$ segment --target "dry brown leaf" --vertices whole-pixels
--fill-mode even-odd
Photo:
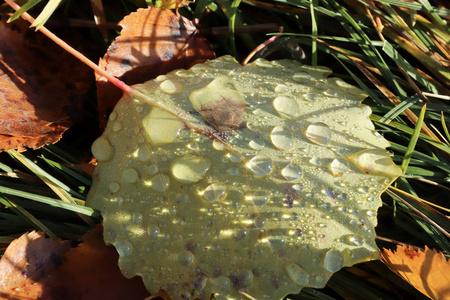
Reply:
[[[62,262],[60,256],[71,248],[71,243],[68,241],[52,240],[44,237],[44,233],[34,231],[29,233],[24,234],[19,238],[13,241],[6,250],[0,261],[0,298],[9,299],[15,293],[14,289],[23,285],[28,282],[32,283],[38,280],[53,268]]]
[[[36,149],[44,145],[57,142],[70,124],[68,117],[62,110],[69,102],[70,97],[77,97],[85,92],[89,84],[90,72],[88,68],[74,59],[71,55],[56,47],[41,34],[28,29],[28,24],[20,19],[8,25],[3,18],[0,23],[0,151],[15,149],[22,151],[27,147]]]
[[[141,83],[176,69],[188,68],[194,64],[216,57],[205,39],[199,34],[197,29],[191,21],[168,10],[151,6],[145,9],[141,9],[125,17],[119,24],[123,28],[119,37],[109,48],[103,59],[100,60],[99,65],[111,74],[119,78],[129,85]],[[122,95],[122,91],[112,85],[104,77],[100,77],[97,82],[99,113],[103,128],[105,121],[104,117],[110,112]]]
[[[83,235],[84,241],[77,247],[72,249],[65,254],[66,262],[54,270],[45,277],[35,283],[28,283],[21,287],[16,289],[16,292],[22,296],[35,297],[29,299],[35,299],[58,300],[62,299],[69,300],[76,300],[81,299],[86,300],[109,299],[107,300],[122,299],[144,299],[150,295],[143,285],[141,278],[136,277],[132,279],[128,279],[124,277],[117,266],[118,256],[114,247],[106,246],[103,241],[101,225],[96,228]]]
[[[397,246],[396,253],[386,249],[381,250],[382,260],[391,270],[402,278],[421,292],[432,299],[450,299],[450,262],[446,260],[443,254],[434,249],[430,249],[425,246],[425,251],[417,251],[409,246]]]

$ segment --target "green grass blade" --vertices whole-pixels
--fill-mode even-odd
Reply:
[[[405,99],[398,105],[393,108],[384,115],[380,120],[380,122],[383,122],[387,124],[394,120],[396,118],[400,115],[407,109],[419,101],[419,99],[418,95],[415,95],[415,96]]]
[[[36,5],[42,1],[40,0],[29,0],[24,4],[22,5],[20,9],[15,12],[7,21],[8,23],[20,18],[23,13],[26,12],[32,8]]]
[[[42,196],[27,192],[13,189],[4,186],[0,186],[0,193],[16,196],[43,203],[47,204],[54,207],[60,208],[82,214],[87,216],[94,217],[98,217],[99,213],[95,210],[91,208],[81,205],[64,202],[58,199]]]

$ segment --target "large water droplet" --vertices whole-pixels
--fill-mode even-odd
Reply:
[[[324,258],[323,264],[325,269],[331,272],[336,272],[342,268],[343,266],[343,257],[340,251],[336,250],[337,249],[332,249],[327,252]]]
[[[167,190],[169,186],[170,180],[168,176],[164,174],[156,174],[151,180],[151,185],[154,190],[158,192],[163,192]]]
[[[345,243],[346,244],[356,246],[360,246],[364,244],[364,238],[361,236],[357,234],[353,235],[352,234],[350,235],[346,235],[340,238],[341,242]]]
[[[247,194],[245,198],[247,201],[251,201],[253,205],[258,206],[263,206],[267,204],[269,200],[269,197],[267,193],[263,191],[257,191],[250,194]]]
[[[275,92],[278,93],[284,93],[288,92],[290,88],[288,88],[290,87],[284,84],[278,84],[275,88]]]
[[[184,123],[178,118],[174,115],[168,112],[158,108],[152,108],[151,112],[142,120],[142,124],[146,133],[150,143],[155,146],[158,146],[166,144],[171,143],[177,138],[180,131],[182,129],[185,127]]]
[[[160,232],[160,228],[157,226],[153,224],[148,226],[146,231],[148,236],[153,239],[157,237],[159,237],[158,236]]]
[[[216,202],[221,201],[225,199],[227,194],[227,190],[225,186],[218,184],[211,184],[204,190],[203,194],[203,198],[208,201],[212,202]]]
[[[264,149],[265,145],[265,143],[263,139],[258,137],[253,139],[249,142],[249,147],[255,150],[260,150]]]
[[[284,266],[284,267],[290,279],[296,284],[302,287],[308,285],[309,281],[309,274],[304,271],[301,267],[294,263],[289,263]]]
[[[144,146],[138,149],[138,159],[143,162],[144,162],[150,159],[151,157],[151,152],[149,148],[145,146]]]
[[[273,163],[271,158],[266,156],[256,155],[258,156],[253,157],[247,164],[246,166],[256,175],[263,176],[271,173],[273,169]]]
[[[304,84],[309,82],[311,80],[311,76],[306,72],[298,72],[293,75],[293,80],[300,83]]]
[[[189,154],[176,159],[172,164],[171,169],[173,177],[179,182],[189,184],[197,182],[203,179],[206,173],[211,166],[211,162],[207,158]]]
[[[189,251],[183,251],[185,252],[181,252],[178,256],[178,260],[182,266],[188,266],[192,264],[194,260],[194,255]]]
[[[130,255],[132,251],[132,247],[131,245],[128,241],[124,240],[118,240],[120,241],[116,242],[115,247],[117,251],[121,257],[126,257]]]
[[[280,116],[281,117],[287,119],[293,119],[299,116],[300,112],[299,106],[297,101],[293,98],[288,96],[283,95],[276,97],[273,102],[273,105],[276,110]]]
[[[343,175],[343,174],[347,173],[348,169],[348,165],[347,162],[341,159],[334,159],[330,165],[330,168],[332,173],[334,177],[338,177]]]
[[[120,122],[115,122],[112,127],[112,131],[114,132],[118,132],[122,130],[123,128],[123,124]]]
[[[302,176],[302,172],[301,168],[297,165],[293,163],[289,163],[281,172],[285,179],[289,181],[294,181],[300,179]]]
[[[178,94],[182,92],[183,92],[183,86],[178,82],[177,82],[170,79],[164,81],[160,84],[160,88],[164,93],[169,94]]]
[[[268,240],[270,244],[274,250],[278,250],[282,248],[285,242],[285,237],[281,235],[277,235],[275,236],[270,236],[269,235]]]
[[[217,151],[222,151],[226,149],[225,145],[221,142],[215,139],[214,139],[212,143],[212,147]]]
[[[254,63],[255,64],[260,67],[265,68],[272,68],[274,67],[271,62],[264,59],[259,58],[255,60]]]
[[[92,145],[92,151],[93,155],[97,158],[98,161],[108,161],[112,159],[114,155],[114,149],[111,145],[108,140],[105,136],[102,136],[97,139],[96,139]]]
[[[126,168],[122,173],[122,180],[127,183],[134,183],[138,181],[139,180],[139,176],[137,171],[135,169],[131,168]]]
[[[253,273],[249,270],[239,270],[231,273],[229,277],[233,285],[236,289],[240,289],[245,287],[249,285],[253,279]]]
[[[111,182],[108,186],[108,188],[111,193],[115,193],[119,191],[120,189],[120,184],[116,182]]]
[[[329,126],[324,123],[318,122],[312,124],[308,126],[306,132],[306,136],[310,141],[320,145],[325,145],[329,143],[332,137],[332,132]]]
[[[272,131],[270,135],[271,140],[273,144],[277,149],[284,150],[288,150],[293,147],[293,143],[292,134],[290,130],[282,126],[276,126]]]

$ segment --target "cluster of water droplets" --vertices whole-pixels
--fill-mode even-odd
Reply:
[[[148,289],[154,293],[161,287],[172,293],[174,298],[191,299],[198,297],[207,300],[212,292],[219,297],[243,298],[240,290],[258,299],[280,298],[289,293],[295,293],[305,286],[322,287],[333,273],[345,266],[377,257],[377,249],[374,241],[377,210],[380,204],[379,195],[395,177],[395,168],[385,174],[371,159],[384,160],[383,150],[387,143],[375,133],[367,117],[370,112],[359,103],[365,96],[362,91],[339,80],[326,78],[331,72],[328,68],[304,66],[294,61],[257,61],[243,68],[228,56],[183,70],[178,70],[136,87],[166,107],[168,111],[150,106],[142,99],[123,99],[112,112],[106,132],[92,145],[93,152],[99,162],[87,203],[103,212],[106,241],[115,245],[120,255],[120,267],[127,275],[141,274]],[[209,121],[204,117],[216,114],[216,102],[223,98],[228,99],[224,103],[246,103],[231,108],[244,115],[243,120],[238,120],[236,130],[217,132],[218,120],[213,116]],[[202,91],[202,99],[191,95]]]

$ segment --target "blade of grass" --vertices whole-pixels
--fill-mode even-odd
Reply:
[[[415,96],[409,97],[400,102],[399,105],[396,106],[387,112],[380,120],[380,122],[384,122],[384,123],[388,124],[400,115],[407,109],[419,101],[419,98],[416,94]]]
[[[0,186],[0,193],[16,196],[43,203],[47,204],[54,207],[60,208],[82,214],[91,217],[99,217],[99,212],[89,207],[83,206],[81,205],[64,202],[58,199],[37,195],[35,194],[9,188],[8,187]]]
[[[317,48],[317,43],[318,27],[317,25],[318,21],[318,17],[317,12],[314,7],[318,5],[318,0],[311,0],[310,2],[311,22],[312,31],[311,50],[311,65],[316,66],[318,60],[317,55],[318,57]]]
[[[412,153],[413,153],[417,143],[422,127],[424,123],[424,118],[426,110],[426,104],[425,104],[422,109],[418,119],[411,138],[402,162],[401,168],[404,174],[409,164],[411,157]]]

